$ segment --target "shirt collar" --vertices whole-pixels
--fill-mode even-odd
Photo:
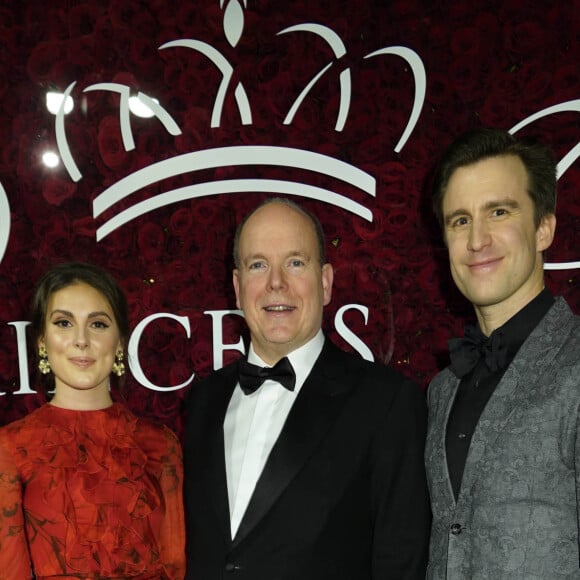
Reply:
[[[505,343],[511,356],[513,357],[534,329],[552,306],[554,302],[554,298],[549,289],[545,288],[523,308],[494,332],[501,332],[504,337]]]
[[[296,383],[295,392],[299,390],[311,371],[323,348],[325,339],[322,331],[320,328],[316,335],[302,346],[291,352],[287,356],[291,363],[296,375]],[[272,366],[265,363],[255,352],[251,343],[248,354],[248,362],[261,366]]]

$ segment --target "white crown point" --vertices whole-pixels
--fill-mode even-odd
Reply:
[[[232,47],[236,46],[240,39],[244,28],[244,14],[243,9],[238,0],[230,0],[224,13],[224,30],[226,38]]]

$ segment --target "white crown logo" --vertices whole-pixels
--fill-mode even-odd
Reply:
[[[145,187],[170,177],[225,166],[263,165],[293,168],[325,175],[350,185],[372,197],[376,197],[376,179],[368,173],[344,161],[308,150],[268,145],[238,145],[190,152],[152,164],[125,177],[99,194],[93,201],[93,217],[98,217],[117,203]],[[252,179],[227,179],[193,184],[154,195],[121,211],[103,223],[96,231],[97,241],[136,218],[154,210],[180,201],[213,195],[248,192],[265,192],[306,197],[337,206],[370,222],[374,219],[372,211],[363,205],[329,189],[294,181],[256,178]],[[373,51],[363,57],[369,59],[379,56],[396,56],[405,60],[413,74],[415,91],[408,122],[394,150],[400,152],[412,134],[421,114],[426,95],[426,71],[420,56],[410,48],[402,46],[390,46]],[[164,43],[159,50],[186,48],[199,52],[219,70],[222,76],[215,99],[210,124],[212,128],[220,127],[225,99],[231,88],[234,69],[225,57],[210,44],[194,39],[181,39]],[[320,70],[305,86],[289,108],[283,123],[289,125],[314,86],[347,51],[343,41],[332,29],[320,24],[305,23],[284,28],[278,34],[283,35],[295,32],[312,34],[325,41],[335,58]],[[135,148],[130,121],[130,87],[117,83],[98,83],[85,88],[84,92],[104,90],[118,93],[120,97],[119,118],[123,146],[127,152]],[[74,81],[67,88],[55,117],[56,143],[64,165],[73,182],[83,178],[70,151],[65,129],[65,104],[76,85]],[[244,31],[244,12],[248,0],[220,0],[225,37],[233,48],[237,45]],[[348,67],[339,73],[339,105],[334,129],[338,132],[343,130],[348,120],[352,94],[351,71]],[[139,91],[137,98],[173,137],[181,134],[181,129],[167,110],[154,99]],[[547,108],[520,122],[510,130],[514,133],[540,118],[564,111],[580,111],[580,98]],[[251,103],[241,80],[232,91],[242,124],[252,125]],[[558,163],[558,177],[562,175],[580,155],[580,142]],[[580,261],[545,265],[546,269],[567,269],[580,267]]]

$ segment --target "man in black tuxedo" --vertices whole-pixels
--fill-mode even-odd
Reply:
[[[333,268],[325,260],[324,235],[317,219],[294,202],[277,198],[260,205],[239,225],[234,246],[235,267],[233,279],[236,297],[250,330],[251,344],[247,360],[235,362],[193,386],[187,404],[187,427],[185,439],[185,500],[186,504],[188,579],[193,580],[319,580],[424,579],[430,516],[423,461],[426,415],[424,395],[418,387],[393,370],[341,351],[325,338],[321,330],[323,308],[331,299]]]

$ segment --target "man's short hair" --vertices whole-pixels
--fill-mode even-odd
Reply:
[[[493,157],[510,156],[517,156],[524,165],[528,178],[528,193],[534,205],[534,221],[537,229],[545,216],[556,213],[556,165],[553,153],[549,147],[533,139],[518,139],[508,132],[503,130],[490,128],[477,128],[468,131],[455,140],[445,151],[438,165],[434,176],[432,198],[434,212],[441,228],[444,229],[443,201],[449,181],[456,170]]]
[[[233,255],[234,263],[236,268],[240,268],[239,242],[243,228],[248,220],[259,210],[264,207],[271,204],[276,203],[284,205],[292,209],[306,217],[311,223],[315,231],[317,241],[320,265],[323,266],[326,262],[326,258],[325,235],[321,224],[317,217],[311,212],[290,199],[278,197],[268,198],[246,215],[238,225],[235,233],[233,251]]]

